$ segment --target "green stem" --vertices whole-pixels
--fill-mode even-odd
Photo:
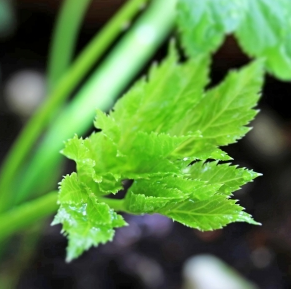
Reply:
[[[127,211],[124,205],[124,199],[119,199],[103,198],[99,198],[100,202],[103,202],[110,206],[111,209],[113,209],[118,212],[127,212]]]
[[[65,0],[63,4],[57,19],[54,30],[51,44],[50,55],[48,63],[48,83],[49,91],[52,90],[67,71],[72,59],[75,48],[76,42],[77,37],[81,23],[83,19],[84,15],[91,0]]]
[[[0,213],[8,209],[13,198],[10,191],[10,185],[17,170],[21,165],[34,143],[40,135],[42,131],[49,121],[53,113],[62,105],[65,100],[92,66],[96,60],[96,58],[102,54],[111,41],[115,38],[126,21],[128,21],[139,9],[141,4],[143,4],[146,0],[132,0],[127,3],[98,36],[93,39],[74,63],[71,68],[65,76],[60,82],[56,89],[47,99],[47,100],[29,121],[16,140],[3,164],[0,176]]]
[[[25,203],[20,206],[0,215],[0,241],[4,240],[12,234],[23,228],[27,227],[37,221],[48,216],[48,215],[52,214],[56,212],[58,208],[57,201],[58,196],[57,191],[53,191],[35,200]]]
[[[72,137],[76,133],[80,135],[84,134],[92,124],[96,107],[104,110],[108,110],[118,95],[124,90],[145,64],[152,56],[156,50],[169,34],[173,26],[175,14],[175,6],[176,0],[168,0],[166,6],[164,6],[164,0],[155,0],[149,7],[139,18],[102,63],[76,95],[72,101],[54,121],[42,141],[39,148],[34,152],[32,160],[24,169],[21,176],[22,181],[15,183],[15,188],[17,195],[14,199],[19,203],[26,199],[28,194],[39,191],[38,184],[45,184],[49,175],[59,167],[62,156],[58,153],[63,147],[63,141]],[[160,11],[163,11],[162,16]]]
[[[22,229],[24,229],[38,221],[50,215],[55,213],[59,207],[57,203],[58,195],[58,191],[53,191],[45,195],[36,199],[23,204],[7,212],[0,215],[0,242],[1,242],[13,234]],[[124,205],[124,199],[112,199],[103,197],[98,200],[105,203],[109,206],[116,211],[127,212],[127,211]]]

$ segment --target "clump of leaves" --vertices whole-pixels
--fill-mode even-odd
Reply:
[[[121,215],[117,214],[107,203],[105,196],[116,193],[122,189],[122,181],[128,179],[135,180],[123,199],[118,201],[118,210],[134,214],[159,213],[169,217],[190,227],[202,230],[211,230],[220,228],[232,222],[241,221],[257,224],[234,200],[230,199],[232,192],[259,175],[251,171],[233,166],[228,163],[221,164],[217,162],[230,160],[229,156],[217,147],[232,143],[247,133],[249,128],[244,126],[257,114],[252,108],[256,105],[262,83],[262,66],[260,62],[255,62],[238,71],[231,71],[221,84],[205,92],[204,88],[208,81],[208,72],[209,62],[207,57],[199,57],[180,64],[174,47],[172,45],[169,55],[160,65],[152,67],[148,77],[137,82],[128,93],[117,102],[113,110],[108,115],[98,110],[95,125],[101,132],[94,133],[86,139],[75,137],[67,142],[62,153],[77,163],[77,172],[65,177],[61,183],[59,198],[60,208],[53,224],[63,223],[63,232],[69,237],[68,260],[76,257],[91,246],[107,242],[113,238],[115,228],[127,225]]]
[[[263,80],[263,66],[261,61],[256,61],[239,70],[230,71],[219,86],[205,90],[209,80],[209,54],[194,55],[187,50],[189,42],[181,41],[189,58],[182,64],[174,44],[171,44],[168,55],[162,63],[152,66],[148,76],[137,82],[116,104],[109,114],[98,111],[94,126],[101,131],[94,133],[86,139],[75,137],[66,142],[63,154],[77,163],[77,172],[66,176],[60,184],[59,199],[60,208],[52,224],[63,223],[63,233],[69,237],[67,260],[71,260],[92,246],[112,240],[115,228],[127,225],[123,218],[117,211],[135,214],[146,214],[159,213],[192,228],[203,230],[212,230],[220,228],[232,222],[247,222],[251,224],[258,224],[231,198],[232,193],[259,175],[251,170],[229,165],[231,158],[219,147],[234,143],[248,132],[250,128],[245,126],[254,118],[257,112],[254,108],[258,100]],[[129,179],[134,181],[123,199],[113,200],[107,197],[123,189],[122,182]]]

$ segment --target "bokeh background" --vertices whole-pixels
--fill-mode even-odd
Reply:
[[[241,204],[263,225],[259,227],[239,223],[230,225],[223,229],[204,233],[185,227],[159,215],[134,216],[124,215],[130,226],[118,230],[113,242],[91,249],[78,259],[69,264],[65,263],[65,249],[67,241],[60,233],[60,226],[50,227],[51,219],[42,223],[41,235],[34,232],[34,242],[28,246],[26,257],[20,256],[17,265],[8,259],[16,254],[19,246],[17,235],[12,239],[0,268],[2,275],[15,276],[15,289],[41,289],[65,288],[84,289],[102,288],[175,289],[182,288],[215,289],[257,288],[268,289],[291,289],[291,112],[288,104],[291,96],[291,85],[267,76],[262,97],[259,104],[260,113],[252,124],[253,130],[241,141],[224,149],[235,159],[234,163],[254,170],[264,175],[235,193]],[[20,0],[16,1],[0,0],[0,158],[3,159],[12,143],[29,116],[46,95],[46,69],[48,52],[53,26],[61,1],[53,0]],[[80,33],[77,52],[96,34],[125,1],[119,0],[94,0],[90,8]],[[239,67],[250,61],[239,49],[234,39],[230,36],[213,58],[212,85],[221,80],[229,69]],[[214,287],[226,276],[233,278],[244,278],[248,283],[238,282],[242,287]],[[164,44],[154,58],[161,59],[167,49]],[[71,172],[75,166],[69,162],[63,169],[64,173]],[[196,287],[189,285],[189,273],[195,279]],[[235,275],[230,268],[236,270],[240,276]],[[213,284],[207,283],[209,279],[213,279]]]

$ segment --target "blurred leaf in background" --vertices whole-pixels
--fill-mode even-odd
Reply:
[[[188,55],[194,56],[198,53],[212,53],[220,47],[226,35],[230,34],[234,34],[242,50],[250,57],[261,57],[265,59],[265,67],[268,72],[280,80],[287,81],[291,79],[291,40],[290,33],[291,23],[290,19],[291,7],[289,0],[255,0],[234,1],[220,0],[215,1],[211,0],[199,1],[201,0],[180,0],[178,8],[178,23],[182,34],[181,38],[183,46]],[[195,38],[195,42],[190,40]]]
[[[0,0],[0,38],[5,37],[12,33],[15,28],[16,23],[15,18],[14,10],[13,8],[12,1],[8,0]]]

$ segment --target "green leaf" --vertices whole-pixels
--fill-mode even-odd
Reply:
[[[115,143],[116,143],[120,140],[121,136],[121,127],[111,115],[106,115],[105,113],[98,109],[97,111],[96,109],[96,117],[94,123],[95,127],[98,129],[102,129],[102,132]]]
[[[139,131],[148,132],[169,133],[173,125],[187,113],[188,108],[194,106],[200,101],[203,96],[203,91],[204,87],[208,82],[209,58],[200,56],[190,60],[184,64],[179,64],[177,54],[172,44],[168,57],[159,65],[154,64],[150,70],[148,78],[144,78],[135,84],[128,93],[123,96],[116,104],[113,111],[110,115],[122,129],[122,133],[127,136],[135,133]],[[198,132],[193,131],[194,135]]]
[[[179,0],[177,10],[177,21],[178,29],[181,33],[181,41],[187,55],[193,57],[200,55],[207,55],[217,50],[222,43],[226,34],[234,33],[243,50],[251,57],[265,58],[265,66],[269,72],[273,74],[281,80],[291,80],[291,23],[289,20],[291,13],[291,6],[289,0],[247,0],[239,1],[217,0]]]
[[[209,198],[216,193],[221,186],[221,184],[217,183],[209,185],[207,181],[202,181],[192,178],[186,174],[182,174],[180,175],[168,175],[161,177],[153,177],[149,180],[145,179],[135,180],[129,191],[135,194],[142,194],[148,197],[163,198],[170,201],[181,201],[190,197],[193,197],[200,200]]]
[[[95,194],[102,195],[110,193],[115,193],[122,189],[120,175],[109,172],[107,168],[99,165],[106,162],[102,159],[104,158],[107,159],[109,165],[109,157],[111,153],[111,157],[117,154],[116,147],[108,138],[104,137],[95,143],[99,146],[99,153],[101,152],[100,145],[101,143],[102,149],[106,146],[107,150],[106,149],[107,154],[103,155],[99,154],[99,159],[95,154],[96,147],[92,145],[91,138],[84,139],[78,139],[76,135],[74,138],[69,140],[65,143],[65,147],[62,153],[68,157],[76,162],[77,166],[78,175],[78,179],[92,190]],[[93,140],[95,137],[95,133],[92,136]],[[112,161],[116,164],[116,159]]]
[[[181,38],[182,44],[188,56],[195,57],[201,54],[208,54],[214,52],[222,43],[226,34],[232,33],[236,29],[245,13],[246,7],[245,1],[212,0],[179,0],[177,10],[177,22],[178,28],[181,33]]]
[[[249,214],[243,212],[243,208],[236,204],[236,201],[227,199],[223,196],[213,196],[209,199],[203,200],[188,199],[188,200],[177,203],[172,203],[168,205],[160,211],[160,213],[169,217],[187,226],[198,229],[203,231],[210,230],[219,229],[232,222],[247,222],[251,224],[260,224],[253,220]]]
[[[166,134],[158,134],[154,132],[150,134],[142,132],[138,132],[133,138],[132,142],[128,146],[127,150],[123,152],[126,154],[126,161],[130,166],[127,171],[123,174],[129,178],[135,178],[139,175],[143,175],[165,173],[178,173],[179,169],[169,157],[172,151],[183,142],[187,138],[183,137],[172,137]],[[126,169],[125,165],[123,169]]]
[[[249,128],[244,127],[255,116],[256,111],[251,109],[256,103],[259,97],[258,93],[262,84],[262,62],[255,62],[240,71],[232,71],[223,83],[205,94],[202,87],[207,83],[207,69],[200,69],[208,64],[204,58],[199,58],[195,61],[189,61],[185,64],[177,64],[177,56],[172,47],[169,57],[159,66],[154,66],[151,71],[148,82],[143,80],[137,83],[116,105],[113,112],[107,116],[99,110],[95,124],[118,148],[120,156],[128,154],[128,143],[134,142],[142,144],[142,133],[149,132],[167,133],[171,136],[189,136],[175,151],[173,155],[181,158],[190,157],[203,160],[210,158],[224,160],[230,160],[226,153],[219,150],[217,146],[224,145],[234,142],[248,132]],[[141,135],[135,138],[136,133]]]
[[[219,188],[218,193],[228,196],[233,192],[238,190],[243,185],[251,181],[257,177],[261,175],[253,171],[242,168],[237,168],[237,166],[230,166],[230,163],[220,164],[219,166],[217,162],[211,162],[205,163],[201,162],[197,162],[189,167],[187,172],[191,175],[191,178],[203,181],[205,181],[209,184],[224,184]]]
[[[173,176],[169,175],[162,178],[152,178],[149,180],[136,180],[128,192],[125,199],[125,206],[128,213],[151,213],[160,212],[166,205],[180,202],[194,197],[197,200],[206,200],[214,196],[221,186],[221,184],[213,184],[209,185],[205,182],[192,179],[188,179],[183,176]]]
[[[197,185],[197,181],[191,179],[187,179],[184,174],[178,175],[167,174],[167,175],[152,177],[149,179],[145,179],[135,180],[133,184],[130,189],[130,191],[136,194],[141,194],[152,197],[165,198],[169,200],[181,200],[187,198],[189,194],[193,192],[194,185]],[[200,181],[198,185],[202,185]]]
[[[256,113],[252,108],[256,105],[261,87],[263,71],[261,62],[255,62],[237,71],[232,71],[220,85],[205,92],[204,88],[208,81],[209,58],[199,57],[181,63],[172,44],[169,56],[159,65],[153,65],[148,78],[137,82],[129,92],[120,100],[109,114],[97,111],[95,125],[100,131],[83,140],[76,137],[66,142],[63,153],[77,163],[77,173],[67,177],[61,182],[59,195],[60,209],[53,223],[62,223],[64,232],[69,236],[68,259],[74,258],[88,248],[112,239],[115,228],[126,224],[105,202],[117,210],[124,210],[128,213],[138,214],[151,213],[161,213],[189,226],[204,230],[220,228],[230,222],[243,221],[256,224],[229,196],[242,185],[258,175],[252,172],[227,165],[219,165],[215,162],[205,164],[198,160],[230,160],[229,156],[217,147],[234,142],[241,137],[249,130],[246,126]],[[133,185],[128,189],[125,199],[117,202],[103,197],[122,189],[122,180],[133,179]]]
[[[231,157],[227,155],[227,153],[218,148],[213,144],[203,140],[203,138],[198,138],[192,137],[187,141],[183,143],[178,147],[176,149],[172,154],[174,156],[182,158],[187,159],[191,156],[195,158],[196,160],[198,159],[202,160],[213,159],[225,161],[233,160],[232,159]]]
[[[78,175],[75,173],[70,174],[72,175],[66,175],[60,184],[59,191],[59,197],[58,199],[61,204],[65,203],[68,204],[75,204],[84,203],[86,202],[88,197],[87,194],[85,187],[79,182]]]
[[[76,174],[73,174],[65,178],[61,184],[59,199],[60,204],[61,204],[57,214],[54,219],[52,225],[59,224],[63,224],[62,232],[69,238],[69,244],[67,250],[67,262],[77,257],[92,246],[96,246],[101,243],[111,241],[114,235],[114,228],[125,226],[126,223],[121,216],[116,214],[107,204],[100,202],[89,188],[81,184],[78,180]]]
[[[73,139],[68,140],[65,144],[65,148],[61,151],[64,155],[71,159],[75,161],[77,165],[78,175],[79,179],[84,182],[87,183],[92,179],[94,178],[94,170],[95,162],[91,158],[90,152],[88,148],[87,148],[85,144],[89,140],[78,139],[77,135],[75,135]]]
[[[246,0],[244,1],[247,6],[247,10],[235,34],[244,51],[249,55],[255,57],[264,57],[266,61],[266,68],[277,77],[283,80],[291,80],[291,24],[290,20],[291,10],[290,0],[279,0],[275,1],[269,0]]]
[[[128,213],[129,212],[135,214],[143,214],[147,213],[148,214],[157,212],[157,211],[165,206],[169,201],[167,198],[159,197],[149,197],[142,194],[135,194],[131,191],[129,191],[126,196],[124,205]]]
[[[176,154],[180,153],[184,155],[186,150],[189,155],[198,155],[207,151],[215,150],[217,146],[226,145],[234,142],[246,134],[251,129],[245,126],[256,116],[257,111],[252,109],[256,104],[260,96],[259,92],[263,82],[263,71],[261,61],[257,61],[238,71],[231,71],[226,78],[221,84],[214,88],[209,90],[204,97],[191,111],[187,116],[179,121],[184,124],[184,129],[179,132],[187,136],[187,131],[195,131],[200,130],[202,137],[195,137],[180,146],[175,152]],[[176,125],[180,127],[180,122]]]

